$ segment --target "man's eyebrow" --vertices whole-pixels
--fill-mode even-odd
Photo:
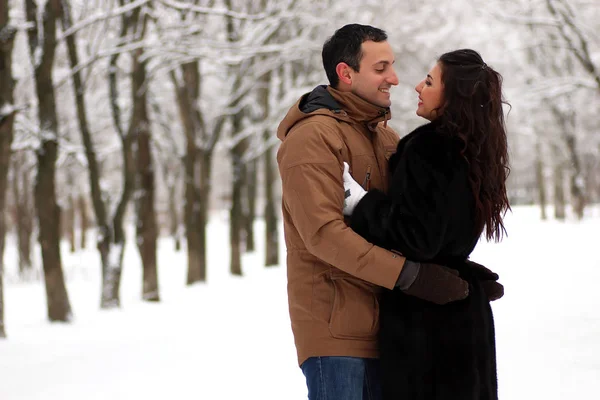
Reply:
[[[428,74],[427,73],[427,78],[432,79],[430,80],[434,80],[432,76]]]
[[[391,62],[387,60],[380,60],[382,61],[375,62],[373,65],[381,64],[388,65],[394,64],[395,60]]]

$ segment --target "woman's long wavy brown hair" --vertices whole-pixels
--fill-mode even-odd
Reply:
[[[506,181],[510,172],[506,129],[502,105],[505,103],[502,93],[502,76],[484,63],[483,59],[475,50],[462,49],[443,54],[438,60],[442,71],[443,93],[444,102],[438,119],[445,131],[454,132],[464,142],[463,155],[469,165],[469,178],[475,199],[476,209],[475,219],[477,232],[481,234],[485,230],[487,240],[500,241],[506,232],[503,222],[504,215],[510,208],[506,188]]]

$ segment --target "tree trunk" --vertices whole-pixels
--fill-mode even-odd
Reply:
[[[87,203],[85,195],[81,194],[78,197],[77,208],[79,212],[80,232],[80,249],[87,249],[87,231],[89,228],[89,218],[88,214]]]
[[[75,199],[73,194],[74,188],[74,180],[70,171],[66,173],[68,174],[67,181],[68,188],[67,203],[67,209],[63,213],[63,218],[61,219],[62,229],[65,238],[68,240],[70,251],[73,254],[76,250],[75,222]]]
[[[272,148],[268,148],[265,152],[264,157],[265,179],[265,208],[264,212],[265,224],[265,244],[266,248],[265,255],[265,266],[275,266],[279,264],[279,235],[274,186],[276,181],[276,174],[273,159],[273,152]],[[266,142],[270,136],[270,131],[266,130],[263,134]]]
[[[156,249],[157,237],[157,231],[156,216],[154,206],[155,189],[151,142],[150,121],[148,120],[146,95],[143,86],[145,82],[145,63],[138,61],[142,54],[140,50],[136,55],[134,62],[133,74],[134,88],[134,118],[136,118],[137,132],[137,172],[138,176],[136,201],[137,217],[137,243],[143,266],[143,291],[142,298],[147,301],[159,301]]]
[[[241,247],[242,235],[244,224],[244,217],[242,205],[242,194],[246,173],[246,169],[242,159],[246,149],[246,139],[243,139],[233,147],[231,151],[232,165],[232,186],[231,195],[230,218],[230,272],[234,275],[242,275],[241,254]],[[241,131],[241,121],[242,117],[241,112],[233,117],[233,125],[232,130],[233,134]]]
[[[262,140],[265,146],[265,150],[263,155],[264,175],[264,184],[265,206],[264,210],[265,230],[265,266],[275,266],[279,264],[279,237],[275,195],[275,187],[277,176],[274,164],[273,148],[268,144],[273,133],[267,128],[263,133]],[[265,120],[269,118],[271,114],[270,100],[271,84],[273,77],[273,73],[268,73],[262,79],[262,88],[259,89],[258,98],[263,108],[263,119]]]
[[[103,203],[99,183],[99,172],[89,130],[84,131],[88,142],[86,146],[88,158],[93,157],[94,162],[90,164],[90,181],[92,185],[92,197],[98,225],[101,233],[98,237],[98,247],[101,255],[102,265],[102,281],[101,308],[108,309],[120,306],[120,296],[119,292],[122,272],[124,251],[126,243],[126,234],[124,226],[125,215],[135,187],[135,157],[133,148],[136,132],[132,123],[125,133],[122,127],[121,110],[119,105],[118,62],[121,53],[117,53],[109,58],[108,77],[111,112],[114,126],[121,140],[122,148],[123,175],[121,196],[110,224],[107,222],[101,225],[99,221],[107,221],[106,212],[107,206]],[[120,39],[123,44],[130,29],[135,29],[137,24],[132,22],[137,20],[140,11],[138,7],[130,13],[123,15],[120,22]],[[126,0],[119,0],[119,5],[123,6]]]
[[[211,181],[212,161],[213,147],[210,147],[200,153],[199,165],[200,169],[199,175],[200,179],[199,185],[200,189],[199,206],[197,218],[198,232],[198,252],[201,261],[199,269],[199,275],[200,281],[206,281],[207,271],[207,228],[209,220],[209,199],[211,191]]]
[[[3,262],[4,248],[4,244],[6,232],[5,210],[6,204],[6,193],[8,189],[8,172],[10,163],[11,151],[11,147],[13,139],[14,117],[15,111],[13,101],[13,94],[12,55],[14,40],[17,30],[9,24],[9,0],[0,0],[0,121],[0,338],[6,338],[6,333],[4,319],[4,307],[3,278],[4,266]]]
[[[0,339],[6,338],[6,332],[4,320],[4,295],[3,290],[4,284],[3,279],[4,269],[3,254],[4,256],[5,241],[6,231],[5,218],[2,216],[3,212],[0,212]]]
[[[546,185],[544,173],[544,165],[542,157],[541,146],[539,142],[536,145],[536,158],[535,162],[536,168],[536,176],[541,214],[541,220],[547,220],[546,205],[547,207],[546,189]]]
[[[230,273],[234,275],[242,275],[241,255],[241,248],[242,232],[244,225],[244,218],[242,204],[242,194],[246,173],[245,166],[242,159],[246,150],[247,143],[247,139],[242,139],[235,144],[231,150],[232,170],[232,182],[230,216]],[[226,22],[227,41],[231,43],[235,43],[239,41],[239,34],[237,30],[236,25],[232,17],[228,15]],[[238,110],[236,114],[232,116],[232,137],[241,131],[242,126],[243,110]],[[241,80],[240,76],[241,72],[239,66],[229,68],[231,75],[235,77],[233,88],[238,87]],[[225,9],[234,11],[231,0],[224,0]],[[239,107],[239,101],[235,100],[229,105],[233,108]]]
[[[566,209],[564,187],[564,164],[560,150],[557,145],[553,144],[552,147],[553,151],[554,167],[553,179],[554,185],[554,204],[555,208],[554,213],[555,218],[559,220],[565,220],[566,216]]]
[[[110,225],[99,225],[98,246],[100,253],[102,265],[102,277],[101,308],[106,309],[120,307],[120,296],[119,292],[122,272],[124,250],[126,243],[126,234],[124,226],[125,213],[134,189],[135,181],[135,158],[133,149],[134,134],[131,129],[125,134],[121,134],[123,167],[123,186],[120,200]],[[109,80],[112,91],[116,89],[116,75],[109,74]],[[116,106],[115,102],[118,97],[114,91],[111,95],[111,103],[114,111]],[[101,195],[98,190],[98,199]],[[98,179],[96,183],[100,184]]]
[[[598,186],[598,176],[596,171],[599,171],[600,163],[598,163],[598,155],[591,152],[587,152],[589,153],[583,155],[582,160],[582,168],[585,185],[584,185],[586,190],[585,195],[586,203],[590,204],[594,204],[599,201],[599,197],[597,192]]]
[[[588,169],[588,174],[590,178],[591,183],[589,184],[588,189],[591,193],[590,197],[594,198],[594,203],[599,203],[600,201],[600,143],[598,146],[597,152],[591,156],[590,165]]]
[[[150,125],[148,119],[141,121],[143,125],[138,131],[137,142],[138,146],[137,151],[138,187],[139,192],[136,198],[137,206],[137,243],[143,266],[143,291],[142,298],[147,301],[160,301],[159,294],[157,268],[157,251],[156,247],[158,234],[157,231],[156,216],[154,206],[154,195],[155,194],[153,164],[151,150]],[[145,99],[137,101],[145,101]]]
[[[256,216],[257,177],[257,163],[256,159],[246,163],[246,180],[245,184],[246,192],[246,198],[245,223],[245,227],[244,227],[246,243],[245,250],[247,252],[251,252],[255,251],[254,228],[254,223]]]
[[[6,196],[0,191],[0,338],[6,338],[6,333],[4,319],[4,295],[3,290],[4,284],[3,280],[4,268],[4,264],[3,259],[5,247],[6,227],[5,214],[4,209]],[[3,149],[1,149],[2,154],[4,154]],[[6,173],[2,172],[3,176]],[[3,5],[0,3],[0,7]],[[6,191],[4,189],[4,194]],[[2,185],[1,181],[0,185]],[[0,186],[0,190],[2,189]]]
[[[200,63],[195,61],[181,65],[182,81],[178,80],[174,74],[171,75],[176,90],[180,116],[186,136],[185,177],[185,223],[188,253],[188,269],[187,284],[206,281],[207,250],[206,244],[209,204],[211,184],[212,158],[216,144],[224,125],[225,119],[220,117],[210,135],[207,131],[199,105],[201,82]]]
[[[577,152],[576,145],[576,139],[573,133],[567,134],[565,138],[571,164],[571,172],[569,181],[570,185],[571,203],[573,211],[579,220],[583,219],[585,206],[586,206],[585,191],[585,181],[584,181],[580,158]]]
[[[33,231],[33,221],[34,217],[33,212],[31,186],[29,174],[26,165],[26,155],[23,153],[17,153],[13,158],[13,178],[12,185],[13,196],[15,203],[15,209],[14,220],[17,232],[18,259],[19,273],[20,277],[24,278],[32,272],[32,266],[31,247]]]
[[[133,148],[134,134],[130,129],[125,135],[121,134],[122,144],[123,174],[123,188],[120,200],[112,220],[112,225],[107,225],[101,229],[98,238],[98,247],[100,252],[102,264],[102,279],[101,308],[106,309],[120,307],[120,296],[119,292],[122,272],[124,250],[126,243],[126,234],[124,226],[125,213],[134,189],[135,181],[135,164]],[[111,102],[114,108],[117,97],[114,92],[111,96]],[[113,88],[112,83],[116,82],[116,76],[109,75],[109,80]]]
[[[561,129],[561,135],[565,142],[566,153],[570,162],[569,175],[569,189],[571,200],[572,209],[578,219],[582,219],[585,206],[585,183],[582,174],[580,159],[576,149],[576,140],[574,132],[576,128],[575,111],[571,110],[564,111],[554,105],[552,108],[555,118]]]
[[[158,233],[154,203],[155,193],[155,178],[152,154],[150,122],[148,118],[146,80],[146,61],[142,61],[143,49],[133,51],[132,58],[131,83],[133,110],[130,123],[137,139],[136,164],[137,169],[136,196],[136,216],[137,220],[136,227],[137,245],[142,260],[143,272],[142,299],[148,301],[160,301],[159,295],[157,265],[157,241]],[[144,38],[148,16],[137,10],[132,21],[133,26],[139,26],[140,31],[135,35],[139,38]]]
[[[599,142],[597,149],[596,158],[595,156],[594,165],[596,166],[593,171],[594,176],[596,184],[595,187],[597,199],[600,203],[600,149],[600,144]]]
[[[42,15],[41,26],[38,25],[38,16],[37,5],[34,0],[25,0],[27,20],[33,27],[28,32],[30,51],[34,68],[35,84],[38,100],[38,109],[40,128],[42,135],[40,147],[37,151],[37,162],[38,170],[35,186],[35,204],[37,212],[39,231],[39,241],[42,251],[43,268],[45,276],[45,284],[48,301],[48,316],[51,321],[71,321],[71,309],[64,281],[59,243],[60,239],[60,209],[57,202],[55,187],[56,162],[58,151],[58,122],[52,74],[56,43],[56,19],[60,12],[60,5],[58,0],[48,0]],[[43,43],[38,42],[40,36],[44,38]],[[37,32],[41,29],[43,31],[41,35]]]
[[[200,222],[200,210],[202,203],[200,199],[199,174],[197,139],[202,128],[198,108],[199,92],[200,88],[199,63],[195,61],[181,65],[181,80],[179,80],[174,72],[170,75],[175,89],[180,118],[184,129],[186,140],[186,153],[184,161],[185,202],[184,213],[188,260],[188,268],[187,285],[206,280],[202,272],[205,268],[206,260],[202,237],[206,226]]]
[[[168,203],[169,225],[169,232],[174,241],[174,250],[178,253],[181,249],[181,237],[179,209],[178,199],[180,195],[177,182],[179,181],[180,175],[174,167],[170,166],[166,166],[164,169],[164,174],[166,185],[168,192]]]

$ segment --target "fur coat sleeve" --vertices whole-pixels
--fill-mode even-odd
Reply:
[[[351,227],[369,241],[382,247],[397,250],[410,259],[416,261],[429,261],[437,259],[440,254],[451,256],[467,256],[473,240],[472,233],[468,229],[459,234],[459,226],[473,226],[472,218],[473,206],[472,194],[468,181],[468,164],[461,155],[461,146],[459,140],[439,131],[434,124],[430,123],[418,128],[400,141],[396,153],[390,161],[391,175],[388,195],[376,190],[369,191],[358,204],[351,217]],[[456,242],[457,236],[464,237],[461,243]]]

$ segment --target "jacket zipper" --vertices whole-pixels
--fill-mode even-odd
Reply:
[[[371,172],[371,167],[370,164],[367,168],[367,172],[364,180],[362,185],[365,190],[370,190]]]

